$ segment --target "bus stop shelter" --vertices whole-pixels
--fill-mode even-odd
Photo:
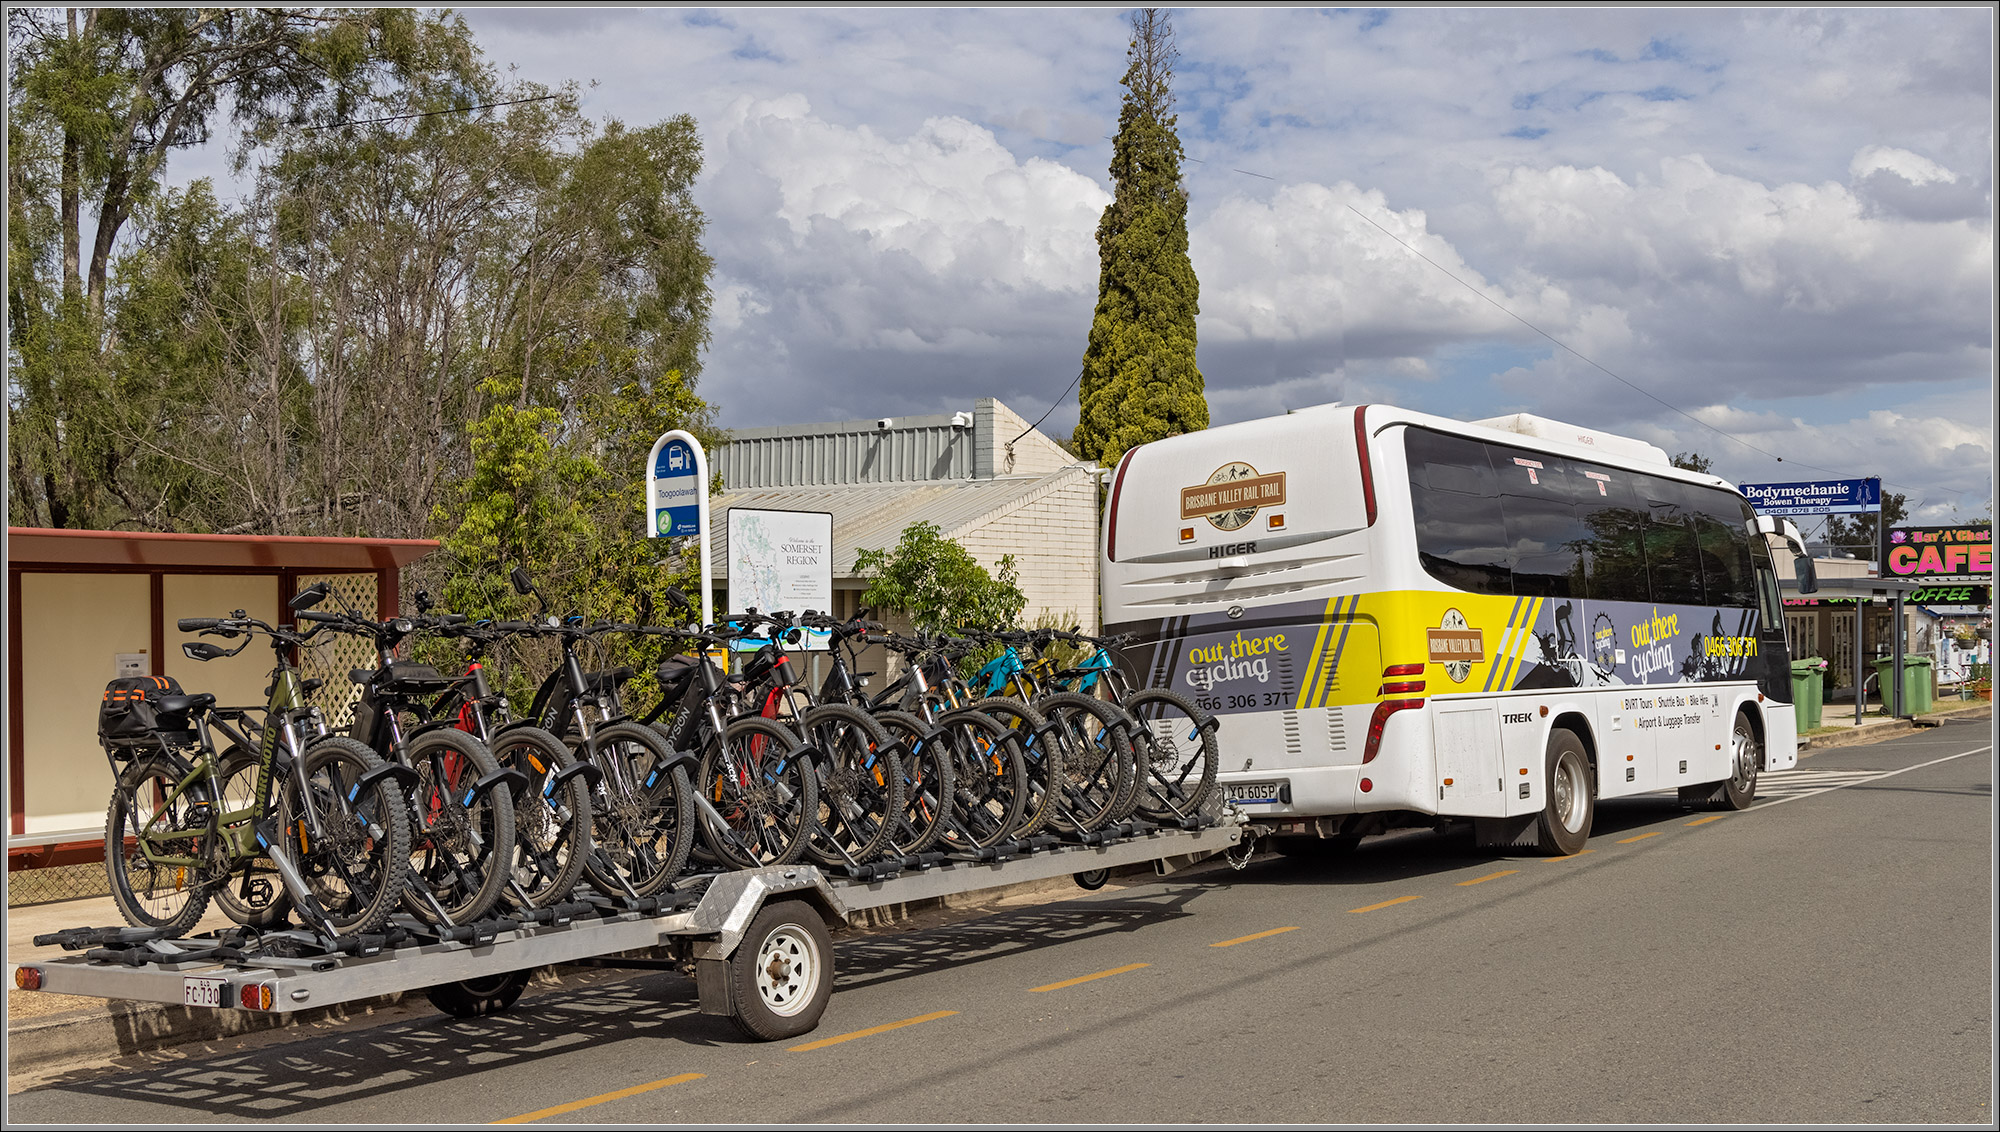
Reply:
[[[213,692],[224,705],[262,705],[274,654],[259,641],[233,658],[203,664],[183,657],[179,645],[192,639],[174,628],[180,618],[225,616],[238,609],[272,623],[290,620],[286,603],[299,589],[326,580],[349,607],[389,617],[398,609],[401,569],[437,548],[434,541],[178,534],[9,528],[7,542],[8,870],[99,861],[112,776],[95,735],[104,686],[122,675],[170,675],[190,691]],[[367,659],[329,650],[305,662],[341,679],[328,687],[346,687],[346,669]]]
[[[1906,651],[1905,603],[1909,596],[1924,587],[1920,582],[1872,577],[1822,577],[1817,590],[1811,596],[1798,593],[1796,577],[1781,577],[1780,586],[1789,612],[1793,607],[1788,603],[1807,597],[1824,602],[1851,603],[1854,618],[1851,649],[1852,685],[1855,691],[1855,717],[1858,725],[1865,711],[1866,641],[1867,610],[1877,601],[1887,600],[1891,608],[1889,654],[1898,678],[1887,681],[1881,691],[1889,715],[1893,718],[1905,718],[1910,714],[1903,700],[1902,673]]]

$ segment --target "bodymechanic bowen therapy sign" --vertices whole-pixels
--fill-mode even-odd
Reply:
[[[1881,501],[1880,478],[1757,484],[1738,484],[1741,491],[1760,515],[1783,516],[1871,512],[1879,510]]]

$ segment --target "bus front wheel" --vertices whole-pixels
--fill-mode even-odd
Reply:
[[[1583,742],[1568,729],[1556,729],[1551,733],[1547,750],[1547,778],[1544,809],[1537,823],[1537,844],[1542,851],[1553,856],[1569,856],[1580,852],[1588,840],[1594,815],[1594,777]]]
[[[1681,803],[1692,808],[1703,808],[1732,811],[1745,809],[1755,800],[1758,775],[1762,760],[1762,750],[1755,730],[1747,714],[1739,713],[1735,719],[1731,741],[1730,777],[1720,782],[1681,788],[1679,793]]]

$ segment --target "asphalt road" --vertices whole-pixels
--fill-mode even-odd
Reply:
[[[1467,837],[1417,833],[1370,839],[1344,864],[1261,858],[1241,873],[1218,867],[947,926],[842,939],[839,989],[817,1032],[789,1043],[749,1044],[724,1020],[696,1015],[690,980],[654,974],[526,999],[508,1016],[460,1023],[440,1016],[263,1045],[157,1055],[12,1096],[10,1121],[141,1125],[273,1118],[335,1124],[536,1120],[554,1123],[1325,1122],[1993,1123],[1993,835],[1991,721],[1957,722],[1880,744],[1827,751],[1765,781],[1761,801],[1745,813],[1697,816],[1661,798],[1604,802],[1588,852],[1570,859],[1502,858],[1474,851]]]

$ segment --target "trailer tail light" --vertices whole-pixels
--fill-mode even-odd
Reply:
[[[1369,455],[1368,440],[1364,417],[1367,406],[1359,406],[1355,412],[1355,435],[1360,473],[1360,480],[1366,509],[1367,525],[1372,527],[1377,518],[1377,506],[1372,480],[1372,468]]]
[[[1366,765],[1378,755],[1387,720],[1397,712],[1422,708],[1425,703],[1424,699],[1383,700],[1375,708],[1369,724],[1362,764]]]
[[[274,992],[271,983],[247,983],[241,987],[239,997],[240,1004],[244,1009],[257,1010],[271,1010],[274,1002]]]
[[[41,989],[43,981],[43,973],[39,967],[21,966],[16,968],[15,977],[16,989],[32,991]]]
[[[1121,459],[1113,479],[1113,485],[1108,506],[1106,553],[1107,560],[1116,562],[1116,540],[1119,515],[1119,506],[1123,479],[1136,448],[1128,450]]]

